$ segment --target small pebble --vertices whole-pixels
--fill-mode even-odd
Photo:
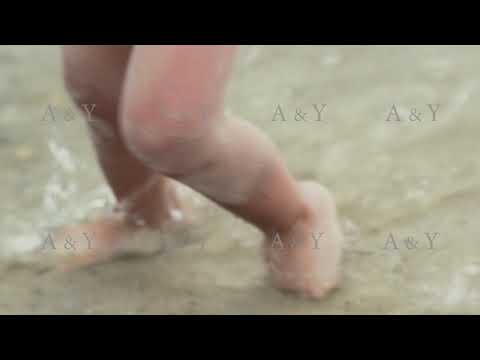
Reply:
[[[15,156],[20,160],[26,160],[30,159],[33,155],[33,150],[31,147],[24,145],[22,145],[15,148]]]
[[[183,214],[180,210],[176,209],[172,209],[170,212],[170,214],[174,221],[178,222],[182,220],[183,218]]]

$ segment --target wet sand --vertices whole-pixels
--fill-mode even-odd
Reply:
[[[275,290],[268,283],[259,252],[260,232],[187,189],[181,194],[197,215],[191,227],[180,226],[173,232],[140,236],[126,255],[111,262],[73,273],[61,273],[55,267],[60,250],[33,251],[46,228],[83,220],[113,203],[97,165],[81,113],[70,114],[74,109],[62,85],[58,46],[1,46],[0,51],[0,160],[3,165],[0,210],[0,314],[440,314],[480,314],[480,247],[478,226],[480,185],[479,149],[480,48],[475,46],[243,46],[226,102],[230,110],[265,130],[277,144],[292,172],[300,179],[314,179],[326,185],[336,197],[346,242],[342,286],[323,301],[306,300]],[[314,104],[319,108],[326,103],[320,122]],[[285,120],[278,116],[279,105]]]

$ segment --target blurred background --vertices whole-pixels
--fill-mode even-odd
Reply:
[[[479,314],[480,292],[480,247],[478,226],[480,191],[479,143],[480,125],[480,48],[476,46],[241,46],[227,98],[228,110],[261,128],[274,140],[295,177],[320,181],[335,195],[346,240],[341,287],[322,301],[305,300],[278,291],[269,285],[259,251],[261,233],[185,187],[180,194],[195,209],[195,224],[166,233],[140,235],[139,241],[121,257],[101,265],[71,273],[59,272],[55,264],[66,252],[38,248],[51,228],[82,221],[112,208],[114,199],[100,172],[87,132],[84,113],[75,108],[63,87],[60,46],[0,46],[0,200],[0,314],[448,314]]]

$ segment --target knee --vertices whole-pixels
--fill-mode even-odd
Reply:
[[[65,46],[63,49],[63,80],[67,91],[76,105],[80,106],[83,104],[88,104],[93,103],[95,98],[97,98],[97,90],[95,78],[91,74],[91,70],[88,65],[84,60],[80,53],[80,49],[74,46]]]
[[[188,111],[179,108],[157,94],[154,103],[147,100],[148,96],[144,97],[126,96],[122,105],[121,114],[121,125],[123,137],[130,151],[149,166],[162,173],[171,176],[184,174],[208,159],[208,146],[214,130],[213,124],[215,115],[199,107],[192,108]]]
[[[97,120],[107,120],[111,122],[115,122],[119,101],[122,78],[122,73],[113,64],[109,69],[108,62],[104,61],[101,57],[96,56],[96,50],[89,47],[77,46],[64,46],[62,50],[63,70],[63,79],[66,90],[75,104],[80,110],[95,109],[95,116]]]

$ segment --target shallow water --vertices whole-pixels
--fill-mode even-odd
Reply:
[[[181,195],[197,211],[194,225],[163,234],[143,234],[125,256],[111,262],[74,273],[61,273],[53,266],[58,255],[54,250],[34,251],[47,228],[82,220],[112,206],[112,195],[104,183],[88,139],[82,114],[76,113],[62,86],[58,46],[1,46],[0,53],[0,158],[3,165],[0,210],[0,313],[120,314],[351,314],[471,314],[480,312],[480,245],[477,225],[480,175],[478,154],[480,79],[480,47],[471,46],[244,46],[241,51],[227,100],[228,108],[266,131],[277,144],[292,172],[300,179],[316,179],[328,187],[336,196],[343,230],[346,235],[343,284],[324,301],[305,300],[274,290],[267,282],[258,249],[261,238],[258,231],[185,188]],[[314,106],[319,108],[326,103],[319,122]],[[164,252],[164,244],[181,244]],[[401,119],[391,116],[393,104]],[[294,120],[303,112],[305,120]],[[286,121],[280,121],[279,108]]]

